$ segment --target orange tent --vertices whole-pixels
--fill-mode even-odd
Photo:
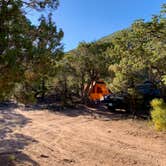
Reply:
[[[94,82],[92,86],[90,88],[89,96],[90,100],[96,101],[94,100],[100,100],[102,97],[111,93],[111,91],[107,88],[105,83],[103,82],[105,81],[97,81],[95,82]]]

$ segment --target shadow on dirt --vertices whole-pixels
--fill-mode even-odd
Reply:
[[[37,102],[37,104],[29,105],[24,105],[26,106],[22,109],[25,111],[35,111],[48,110],[54,113],[71,117],[84,116],[90,116],[93,118],[97,118],[101,120],[107,120],[105,121],[112,120],[120,120],[131,119],[132,117],[132,115],[130,115],[122,111],[112,112],[107,109],[103,104],[93,105],[89,105],[89,106],[82,104],[81,105],[79,100],[79,102],[72,103],[71,105],[65,106],[61,106],[63,105],[60,99],[57,100],[57,96],[53,95],[52,95],[50,96],[45,97],[45,99]]]
[[[7,102],[9,103],[0,103],[0,166],[12,166],[17,165],[18,162],[20,164],[25,162],[30,165],[36,166],[39,164],[38,163],[32,160],[28,155],[24,154],[21,150],[23,150],[27,145],[38,142],[36,140],[28,136],[21,134],[17,133],[16,130],[18,128],[24,127],[27,123],[31,123],[31,119],[29,119],[24,116],[20,114],[13,110],[16,109],[18,107],[17,104]]]
[[[75,107],[61,107],[57,105],[48,105],[47,109],[57,114],[64,115],[72,117],[83,116],[92,116],[90,117],[97,119],[95,118],[106,121],[113,120],[120,120],[131,119],[132,116],[122,111],[118,111],[113,113],[108,110],[107,108],[102,105],[89,106],[81,104],[80,104]]]
[[[107,121],[112,120],[118,120],[135,119],[139,119],[143,120],[144,119],[148,119],[148,117],[145,117],[140,114],[140,115],[126,113],[124,110],[119,110],[115,112],[111,112],[111,111],[107,109],[105,105],[100,103],[101,104],[94,104],[88,105],[80,104],[80,102],[76,103],[72,103],[71,105],[66,106],[62,106],[62,102],[60,100],[56,100],[56,96],[48,96],[50,97],[46,97],[45,100],[41,101],[38,101],[38,103],[33,105],[26,105],[24,108],[25,111],[29,111],[48,110],[57,114],[71,117],[75,117],[83,115],[84,116],[92,116],[92,118],[97,118],[101,120]]]

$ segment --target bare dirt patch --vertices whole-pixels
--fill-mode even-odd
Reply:
[[[14,105],[0,107],[0,166],[11,166],[15,165],[22,166],[36,165],[47,166],[67,166],[69,165],[78,166],[131,166],[135,165],[138,166],[142,165],[149,166],[166,166],[166,133],[160,133],[156,132],[150,127],[146,121],[133,120],[122,114],[115,114],[87,108],[75,110],[69,109],[58,112],[51,112],[47,110],[39,110],[35,109],[33,110],[21,109]]]

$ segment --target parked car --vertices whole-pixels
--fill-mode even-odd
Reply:
[[[122,92],[120,92],[122,93],[112,94],[105,96],[104,97],[101,101],[103,103],[105,103],[108,109],[113,112],[117,110],[115,109],[119,109],[123,110],[122,109],[126,111],[127,112],[131,111],[130,110],[130,106],[129,101],[130,103],[130,98],[129,94]]]
[[[135,89],[137,94],[136,103],[142,109],[150,110],[150,101],[155,98],[160,98],[160,91],[157,87],[156,85],[149,81],[147,81],[142,84],[136,86]],[[116,111],[116,109],[122,109],[126,111],[126,112],[130,112],[131,110],[131,96],[127,93],[123,92],[119,92],[121,93],[112,94],[105,96],[101,99],[101,102],[106,104],[106,105],[110,111]]]

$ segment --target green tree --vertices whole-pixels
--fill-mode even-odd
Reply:
[[[3,99],[8,98],[15,93],[14,92],[16,85],[19,85],[19,88],[23,87],[23,93],[28,84],[28,91],[35,88],[31,85],[29,89],[30,79],[32,82],[32,84],[41,81],[41,77],[43,80],[47,72],[48,75],[48,70],[53,70],[51,67],[55,66],[50,64],[55,64],[55,54],[60,55],[62,50],[61,46],[60,41],[63,35],[62,29],[58,33],[56,26],[51,19],[51,14],[49,15],[48,20],[41,16],[40,26],[32,26],[30,21],[26,17],[26,12],[25,8],[30,8],[38,11],[42,11],[52,9],[57,9],[59,2],[58,0],[38,0],[40,1],[32,0],[25,1],[17,0],[9,0],[11,1],[2,0],[0,3],[0,93],[0,98]]]
[[[24,63],[29,55],[30,55],[32,41],[30,37],[31,36],[30,31],[31,27],[30,23],[23,14],[20,8],[21,8],[21,2],[19,1],[6,1],[2,0],[0,3],[0,93],[1,91],[0,96],[1,99],[10,96],[14,87],[16,82],[20,82],[23,78],[24,72]]]
[[[149,80],[153,82],[157,81],[161,81],[161,78],[165,72],[165,67],[164,69],[165,63],[165,34],[166,30],[165,23],[165,17],[161,16],[153,16],[152,20],[148,22],[144,22],[144,20],[139,20],[132,24],[130,28],[122,31],[113,37],[111,41],[114,46],[108,50],[111,57],[115,59],[115,63],[110,65],[110,71],[114,72],[113,77],[113,83],[118,90],[127,90],[127,87],[132,87],[137,84],[145,80]],[[116,71],[113,70],[115,69],[114,65],[117,66]]]
[[[65,55],[61,62],[62,67],[64,65],[64,71],[63,76],[65,75],[64,73],[66,73],[66,77],[64,78],[67,80],[67,84],[66,84],[72,93],[76,94],[81,97],[83,101],[87,101],[87,99],[90,88],[94,81],[105,78],[108,76],[108,71],[109,61],[110,57],[105,53],[110,44],[106,43],[94,42],[90,43],[86,43],[82,42],[84,43],[80,43],[78,47],[74,50]],[[85,85],[87,85],[86,87],[85,89]]]
[[[38,27],[36,29],[36,37],[34,41],[34,52],[33,57],[27,67],[26,74],[27,78],[25,80],[25,86],[29,85],[31,88],[36,97],[39,96],[43,99],[47,90],[46,84],[50,78],[55,76],[56,72],[56,62],[59,58],[62,53],[63,48],[60,42],[63,36],[63,30],[57,31],[56,25],[54,24],[52,20],[51,15],[49,15],[47,20],[43,15],[40,19],[40,23]],[[32,78],[28,79],[29,74],[33,74],[33,81]]]

